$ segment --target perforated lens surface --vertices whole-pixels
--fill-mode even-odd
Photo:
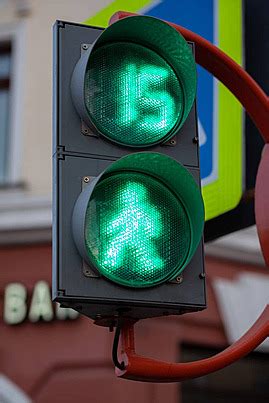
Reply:
[[[100,132],[111,140],[121,144],[133,146],[142,146],[154,144],[162,141],[172,130],[183,115],[183,92],[175,72],[167,62],[155,52],[140,45],[129,43],[113,43],[97,49],[90,57],[85,78],[85,104],[91,120]]]
[[[173,193],[160,182],[150,176],[138,173],[126,172],[114,174],[100,181],[95,188],[87,207],[85,227],[85,242],[87,253],[91,262],[98,270],[102,274],[113,281],[131,287],[148,287],[165,281],[178,273],[187,256],[190,244],[190,228],[188,218],[183,206]]]

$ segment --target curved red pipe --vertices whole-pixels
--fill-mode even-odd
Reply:
[[[255,215],[259,238],[261,247],[265,261],[268,267],[269,265],[269,213],[268,209],[269,193],[269,144],[266,144],[262,152],[262,157],[259,166],[256,179],[255,192]]]
[[[259,318],[251,328],[236,342],[220,353],[212,357],[193,362],[183,363],[168,363],[136,355],[134,343],[134,329],[133,325],[127,324],[123,327],[121,336],[122,350],[121,360],[123,360],[127,368],[122,371],[116,368],[116,375],[123,378],[139,381],[156,382],[177,382],[205,375],[223,368],[227,366],[251,352],[265,340],[269,335],[269,306],[268,304]]]
[[[250,329],[236,342],[220,353],[210,358],[188,363],[170,363],[159,361],[136,355],[134,343],[134,328],[132,323],[126,323],[123,328],[121,336],[122,344],[122,359],[126,366],[124,371],[116,369],[117,376],[138,381],[161,382],[176,382],[202,376],[223,368],[241,358],[252,351],[258,346],[269,336],[269,306],[268,304],[260,317]],[[219,80],[232,92],[245,108],[260,132],[265,142],[269,144],[269,104],[268,97],[248,73],[223,52],[208,41],[196,34],[180,26],[167,22],[182,34],[187,40],[195,43],[195,54],[197,63],[214,75]],[[265,151],[266,159],[260,163],[257,188],[259,204],[256,208],[257,224],[267,222],[267,227],[263,225],[264,231],[260,241],[269,240],[269,221],[266,204],[267,198],[264,192],[265,185],[269,176],[269,150],[267,145]],[[110,23],[136,14],[119,11],[112,16]],[[268,250],[268,260],[269,258],[269,246],[263,242],[262,248]]]

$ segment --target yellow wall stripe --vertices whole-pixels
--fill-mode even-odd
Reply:
[[[122,0],[115,0],[109,4],[109,5],[102,9],[96,14],[85,21],[84,24],[88,25],[92,25],[102,27],[107,27],[110,18],[115,12],[120,11],[137,12],[152,2],[152,0],[134,0],[130,1]]]
[[[242,154],[243,138],[242,115],[242,108],[240,104],[224,85],[218,82],[218,122],[217,126],[218,132],[218,169],[217,180],[203,187],[202,191],[205,204],[206,216],[206,220],[210,219],[232,209],[239,203],[242,193],[242,170],[243,158]],[[219,47],[239,64],[242,64],[242,51],[243,46],[242,41],[242,0],[218,0],[218,31]]]

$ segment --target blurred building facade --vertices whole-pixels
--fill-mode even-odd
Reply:
[[[266,385],[264,357],[266,353],[257,353],[253,355],[250,367],[247,361],[214,375],[181,385],[175,384],[166,385],[135,383],[116,379],[110,357],[113,335],[105,329],[94,326],[88,319],[76,316],[70,312],[60,313],[57,307],[51,305],[48,296],[51,283],[51,196],[52,158],[52,27],[56,19],[81,22],[111,1],[67,0],[0,0],[0,272],[0,335],[0,401],[19,402],[33,401],[38,403],[61,402],[141,402],[225,402],[229,400],[233,402],[268,401],[269,389]],[[226,347],[234,335],[232,319],[228,317],[229,305],[222,303],[223,295],[217,283],[222,278],[226,286],[227,298],[235,302],[227,286],[236,284],[240,275],[256,275],[263,280],[268,277],[261,255],[257,238],[254,228],[226,237],[207,246],[208,309],[202,313],[164,319],[143,321],[137,325],[138,352],[168,361],[196,359],[206,354],[212,354]],[[242,318],[250,309],[250,301],[242,287],[236,286],[238,302],[234,307]],[[8,309],[14,285],[22,300],[19,319],[13,320]],[[35,312],[37,305],[42,310],[43,322]],[[260,286],[256,285],[252,298],[259,294]],[[244,324],[237,330],[242,331]],[[233,381],[237,377],[240,383]]]

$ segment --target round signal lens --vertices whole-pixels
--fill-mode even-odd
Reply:
[[[148,287],[156,285],[176,276],[185,262],[189,252],[191,240],[191,233],[189,219],[184,207],[175,194],[160,181],[151,176],[137,172],[126,172],[115,173],[100,180],[94,189],[87,206],[85,224],[85,242],[86,252],[92,264],[104,276],[116,283],[131,287]]]
[[[84,98],[86,108],[91,120],[99,132],[112,141],[124,145],[136,147],[148,146],[165,141],[181,120],[184,113],[184,93],[180,82],[173,68],[160,56],[155,51],[135,43],[114,42],[100,47],[93,51],[89,59],[85,75]]]

